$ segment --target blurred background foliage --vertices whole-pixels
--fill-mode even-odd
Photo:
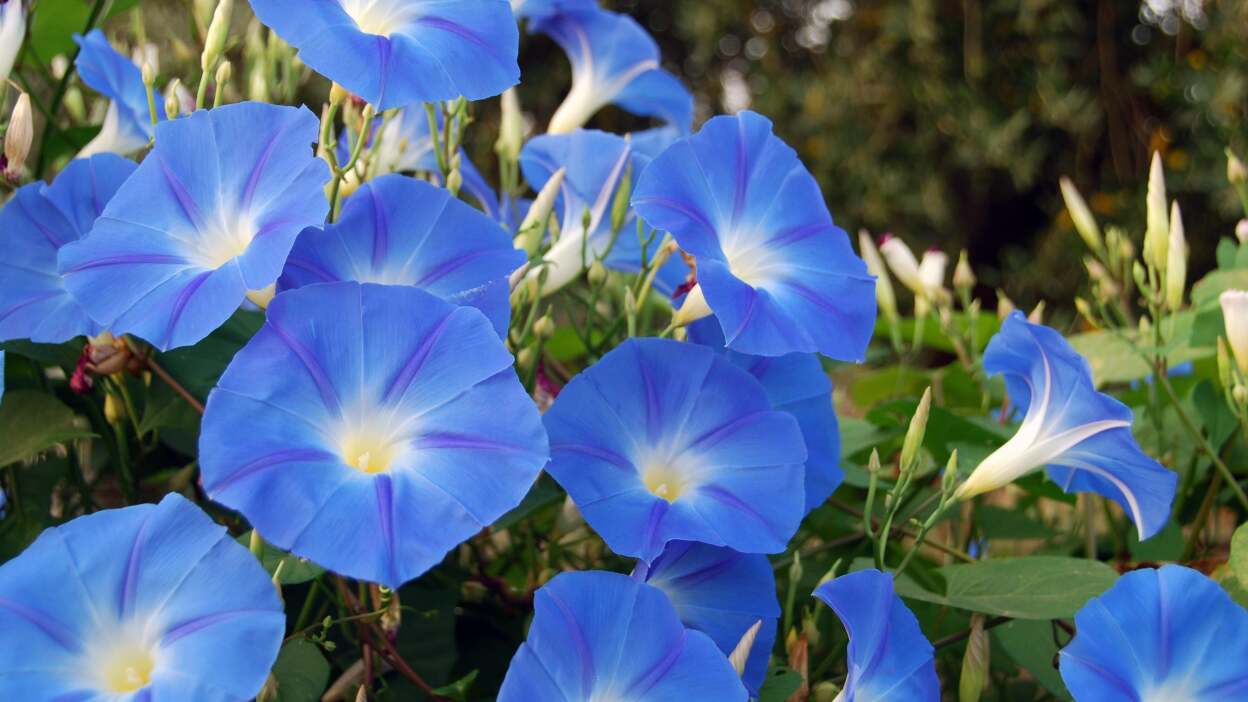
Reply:
[[[1144,228],[1141,203],[1151,151],[1164,154],[1170,192],[1182,203],[1197,274],[1212,267],[1215,241],[1232,233],[1240,208],[1226,180],[1224,146],[1248,151],[1248,2],[1239,0],[857,0],[617,0],[607,4],[633,15],[660,40],[669,68],[684,76],[698,97],[700,119],[748,106],[771,117],[819,178],[836,219],[844,228],[896,233],[916,245],[968,250],[984,288],[1002,288],[1024,308],[1041,300],[1068,303],[1077,291],[1082,252],[1061,202],[1058,179],[1072,176],[1102,221],[1121,223],[1139,241]],[[560,81],[542,81],[525,89],[558,92]],[[557,64],[554,47],[538,38],[529,51],[549,50]],[[541,96],[540,103],[554,105],[555,94]]]

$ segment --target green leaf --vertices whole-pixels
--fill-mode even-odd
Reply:
[[[74,412],[52,396],[41,392],[21,390],[7,393],[0,404],[0,466],[6,466],[32,457],[62,442],[93,437],[91,432],[76,426]]]
[[[536,511],[561,501],[565,494],[549,476],[543,474],[530,490],[521,503],[498,519],[492,527],[496,530],[507,529]]]
[[[758,702],[784,702],[800,689],[804,679],[800,673],[783,667],[776,667],[769,671],[760,689]]]
[[[276,681],[276,702],[317,702],[329,683],[330,667],[317,645],[305,639],[299,639],[283,645],[273,669],[272,674]]]
[[[1191,297],[1193,306],[1198,307],[1215,304],[1221,293],[1230,289],[1243,289],[1248,288],[1248,268],[1237,268],[1228,270],[1217,270],[1210,273],[1193,286]]]
[[[1152,374],[1152,368],[1132,346],[1132,341],[1106,331],[1094,331],[1070,336],[1068,340],[1078,353],[1086,358],[1097,386],[1124,383],[1145,378]],[[1172,368],[1185,362],[1211,357],[1216,353],[1212,346],[1191,346],[1187,342],[1192,336],[1196,316],[1194,312],[1186,311],[1164,321],[1168,339],[1183,340],[1164,349],[1168,364]],[[1138,346],[1146,350],[1151,344],[1140,339]]]
[[[1231,552],[1229,564],[1232,571],[1243,587],[1248,588],[1248,522],[1238,528],[1231,539]]]
[[[324,573],[324,569],[309,560],[303,559],[286,552],[263,541],[260,562],[271,577],[277,570],[279,563],[283,565],[278,581],[281,585],[294,585],[310,581]],[[250,531],[235,539],[245,547],[250,547],[251,532]]]
[[[32,20],[29,39],[30,49],[38,59],[46,63],[59,54],[67,54],[73,51],[76,46],[71,36],[76,33],[82,33],[90,16],[93,3],[82,0],[41,0],[38,4]],[[108,17],[117,15],[137,5],[139,0],[113,0]]]
[[[951,606],[972,611],[1021,619],[1047,619],[1070,618],[1089,600],[1101,594],[1115,583],[1118,575],[1111,567],[1098,561],[1054,556],[1031,556],[1027,557],[988,560],[975,563],[946,566],[937,570],[946,580],[944,602]]]
[[[448,697],[459,702],[467,702],[467,698],[468,693],[479,674],[479,670],[474,670],[462,678],[452,683],[442,687],[434,689],[434,692],[439,695]]]
[[[1051,621],[1039,621],[1017,620],[993,629],[991,633],[995,641],[1018,666],[1024,668],[1042,685],[1058,698],[1065,701],[1071,699],[1059,672],[1053,667],[1058,648],[1053,638]]]
[[[157,360],[174,378],[196,397],[203,400],[216,384],[220,376],[240,349],[248,342],[263,325],[265,316],[258,312],[239,310],[225,324],[199,343],[191,347],[179,349],[158,355]]]
[[[977,515],[984,534],[988,539],[1047,539],[1053,535],[1053,530],[1046,525],[1028,516],[1020,509],[1006,509],[989,505],[979,508]]]

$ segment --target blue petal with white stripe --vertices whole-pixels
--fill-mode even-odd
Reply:
[[[1157,534],[1169,518],[1178,476],[1144,453],[1131,432],[1133,412],[1121,402],[1095,389],[1089,365],[1056,330],[1030,322],[1019,312],[1009,316],[984,353],[985,372],[1004,375],[1010,400],[1025,416],[1015,435],[977,467],[957,493],[963,500],[1004,486],[1047,465],[1049,476],[1067,492],[1094,492],[1118,503],[1135,524],[1142,540]]]
[[[154,134],[150,108],[141,71],[131,60],[114,49],[101,30],[95,29],[84,36],[74,35],[81,51],[74,65],[84,83],[110,100],[101,130],[77,156],[83,158],[102,153],[128,154],[147,147]],[[164,101],[157,95],[156,106],[158,120],[165,120]]]

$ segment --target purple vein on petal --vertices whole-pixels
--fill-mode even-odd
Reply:
[[[375,482],[375,488],[381,534],[386,554],[386,570],[390,573],[391,583],[399,583],[402,579],[396,559],[397,547],[396,541],[397,537],[393,527],[393,489],[390,476],[383,474],[378,476]]]
[[[165,646],[170,645],[182,638],[222,622],[246,615],[262,616],[275,614],[271,611],[259,609],[238,609],[213,613],[193,618],[170,627],[160,638],[160,645]]]
[[[325,371],[313,354],[289,333],[270,319],[268,325],[279,339],[291,350],[300,361],[308,372],[314,382],[323,401],[331,413],[341,414],[341,406],[335,390]]]
[[[643,698],[659,681],[663,679],[677,662],[684,651],[687,638],[688,630],[682,629],[679,635],[679,640],[669,649],[661,660],[644,675],[631,685],[626,693],[626,697]]]
[[[407,390],[426,362],[434,347],[440,340],[451,320],[456,314],[457,310],[452,312],[442,319],[437,326],[426,338],[421,345],[410,357],[391,383],[384,396],[383,404],[391,404]]]
[[[71,652],[81,652],[81,644],[61,623],[45,613],[28,607],[20,603],[0,598],[0,610],[7,610],[36,627],[63,648]]]
[[[591,697],[594,685],[595,673],[593,655],[581,627],[569,605],[560,598],[553,592],[547,590],[545,594],[557,608],[564,621],[567,631],[580,662],[582,697],[586,699]]]
[[[118,604],[120,617],[124,620],[128,614],[132,612],[137,594],[139,575],[139,570],[142,564],[142,549],[146,545],[147,531],[155,511],[144,519],[137,533],[128,558],[121,586],[120,597]]]
[[[212,494],[219,494],[257,473],[288,463],[299,462],[334,461],[340,460],[337,456],[325,450],[305,448],[301,449],[288,449],[267,454],[244,465],[215,484],[210,486],[205,486]]]

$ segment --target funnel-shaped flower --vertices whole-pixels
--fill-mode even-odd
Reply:
[[[1087,362],[1053,329],[1029,322],[1018,311],[1007,318],[984,352],[984,369],[991,374],[1003,374],[1010,399],[1025,416],[1016,434],[980,464],[956,493],[963,500],[1004,486],[1033,471],[1048,466],[1049,475],[1065,492],[1094,492],[1120,504],[1137,527],[1141,539],[1151,538],[1168,520],[1178,477],[1141,451],[1131,432],[1132,411],[1117,400],[1095,390]]]
[[[843,702],[937,702],[940,698],[940,689],[934,663],[934,649],[925,637],[916,618],[895,593],[892,575],[871,568],[842,576],[820,586],[813,595],[834,610],[848,632],[848,675],[839,699]]]
[[[665,592],[685,626],[709,635],[725,655],[731,654],[751,627],[761,621],[762,626],[750,652],[743,679],[752,696],[757,696],[767,671],[771,652],[777,633],[777,622],[781,613],[773,569],[767,557],[760,554],[742,554],[727,548],[688,542],[673,542],[649,568],[645,582]]]
[[[693,97],[678,78],[660,67],[660,51],[653,38],[629,16],[592,8],[578,11],[565,11],[533,18],[531,28],[551,37],[563,48],[572,65],[573,81],[571,90],[551,121],[548,134],[570,133],[585,125],[594,114],[609,104],[615,104],[634,114],[662,119],[687,133],[691,126],[693,115]]]
[[[511,0],[512,9],[517,18],[547,16],[569,11],[587,10],[597,8],[598,4],[596,0]]]
[[[299,51],[299,58],[313,69],[383,110],[419,103],[464,98],[475,100],[496,96],[519,81],[518,50],[519,32],[508,0],[251,0],[252,7],[258,19]]]
[[[130,59],[113,49],[103,32],[97,29],[84,36],[74,36],[81,50],[75,65],[83,82],[110,100],[103,124],[99,133],[77,156],[83,158],[100,153],[128,154],[148,146],[154,133],[147,93],[140,70]],[[164,105],[158,94],[156,104],[158,120],[165,119]]]
[[[633,273],[641,268],[641,244],[636,235],[636,221],[631,212],[613,242],[612,229],[612,205],[629,172],[633,183],[649,163],[649,159],[638,152],[628,139],[600,131],[580,130],[572,134],[539,136],[527,143],[519,160],[526,179],[534,189],[539,191],[559,168],[566,168],[566,173],[556,206],[561,226],[559,239],[543,257],[543,265],[533,268],[528,279],[533,282],[544,272],[543,294],[551,294],[574,280],[600,256],[606,253],[605,265],[617,270]]]
[[[453,303],[470,305],[483,311],[501,335],[506,331],[510,316],[508,276],[524,263],[524,255],[513,247],[510,237],[497,223],[443,189],[406,176],[390,175],[368,182],[347,200],[337,223],[304,231],[296,241],[279,284],[279,291],[324,282],[346,281],[416,286]]]
[[[428,116],[423,107],[396,110],[393,116],[379,117],[375,120],[375,131],[370,136],[364,160],[368,175],[373,178],[392,173],[419,172],[441,176]],[[463,180],[461,192],[471,197],[486,214],[496,221],[507,225],[510,214],[505,212],[498,196],[465,152],[461,151],[461,173]],[[346,163],[349,159],[350,145],[354,143],[355,135],[345,130],[339,141],[338,163]],[[357,175],[352,173],[348,175],[347,187],[359,186]],[[381,139],[376,148],[372,148],[374,139]],[[441,129],[442,119],[439,113],[438,122]]]
[[[59,266],[67,287],[96,321],[117,334],[132,333],[165,350],[198,342],[227,320],[250,290],[261,290],[277,281],[296,236],[306,227],[321,224],[329,208],[322,188],[329,178],[328,166],[312,154],[311,145],[317,140],[318,120],[309,110],[242,102],[159,124],[155,148],[113,197],[87,237],[60,249]]]
[[[112,154],[102,154],[91,158],[73,160],[49,187],[40,182],[21,187],[0,213],[0,239],[5,245],[6,254],[0,262],[0,340],[27,339],[42,343],[60,343],[81,335],[94,335],[102,331],[68,291],[57,268],[57,256],[60,248],[85,236],[119,187],[135,170],[134,163]]]
[[[1136,570],[1121,577],[1107,592],[1087,603],[1075,616],[1077,635],[1060,653],[1060,672],[1070,692],[1077,701],[1117,702],[1225,702],[1248,699],[1248,673],[1244,672],[1248,653],[1248,614],[1217,583],[1195,570],[1169,564],[1159,569]]]
[[[676,700],[714,700],[718,702],[745,702],[748,694],[726,657],[704,633],[685,629],[666,596],[659,590],[622,574],[592,571],[560,574],[536,593],[535,615],[526,641],[514,656],[498,697],[498,702],[524,702],[564,700],[651,702],[670,702]]]
[[[194,504],[173,493],[157,505],[147,504],[96,513],[44,532],[24,553],[0,567],[0,698],[7,700],[102,700],[136,702],[168,699],[223,702],[245,702],[261,691],[285,634],[283,607],[268,575],[251,554]]]
[[[546,460],[548,451],[538,412],[512,369],[512,358],[487,319],[475,309],[453,305],[417,288],[345,282],[307,286],[278,295],[268,309],[266,325],[235,357],[208,400],[199,446],[204,489],[215,500],[243,513],[268,541],[340,573],[397,588],[440,562],[446,552],[521,502]]]
[[[749,354],[775,356],[796,352],[817,352],[841,360],[862,359],[875,323],[875,282],[852,248],[847,234],[833,223],[816,182],[791,149],[773,134],[770,121],[753,112],[711,119],[697,135],[677,142],[652,163],[639,179],[632,201],[639,215],[654,228],[671,232],[681,247],[697,258],[698,286],[691,291],[676,318],[685,324],[714,313],[731,349]]]
[[[4,3],[0,3],[0,83],[7,80],[21,48],[26,34],[27,12],[24,0],[10,0]]]
[[[747,371],[761,383],[775,409],[789,413],[796,419],[804,437],[808,457],[805,466],[805,514],[823,504],[842,482],[844,474],[840,466],[840,438],[839,427],[832,401],[832,382],[814,354],[793,354],[777,357],[753,356],[724,349],[723,334],[714,320],[706,319],[690,326],[689,340],[720,350],[735,365]]]
[[[587,521],[616,553],[652,562],[671,540],[687,540],[728,547],[747,553],[781,552],[802,518],[805,449],[799,427],[791,415],[773,409],[758,381],[707,347],[657,339],[632,339],[616,348],[566,386],[544,418],[551,441],[552,460],[546,470],[568,491]]]

